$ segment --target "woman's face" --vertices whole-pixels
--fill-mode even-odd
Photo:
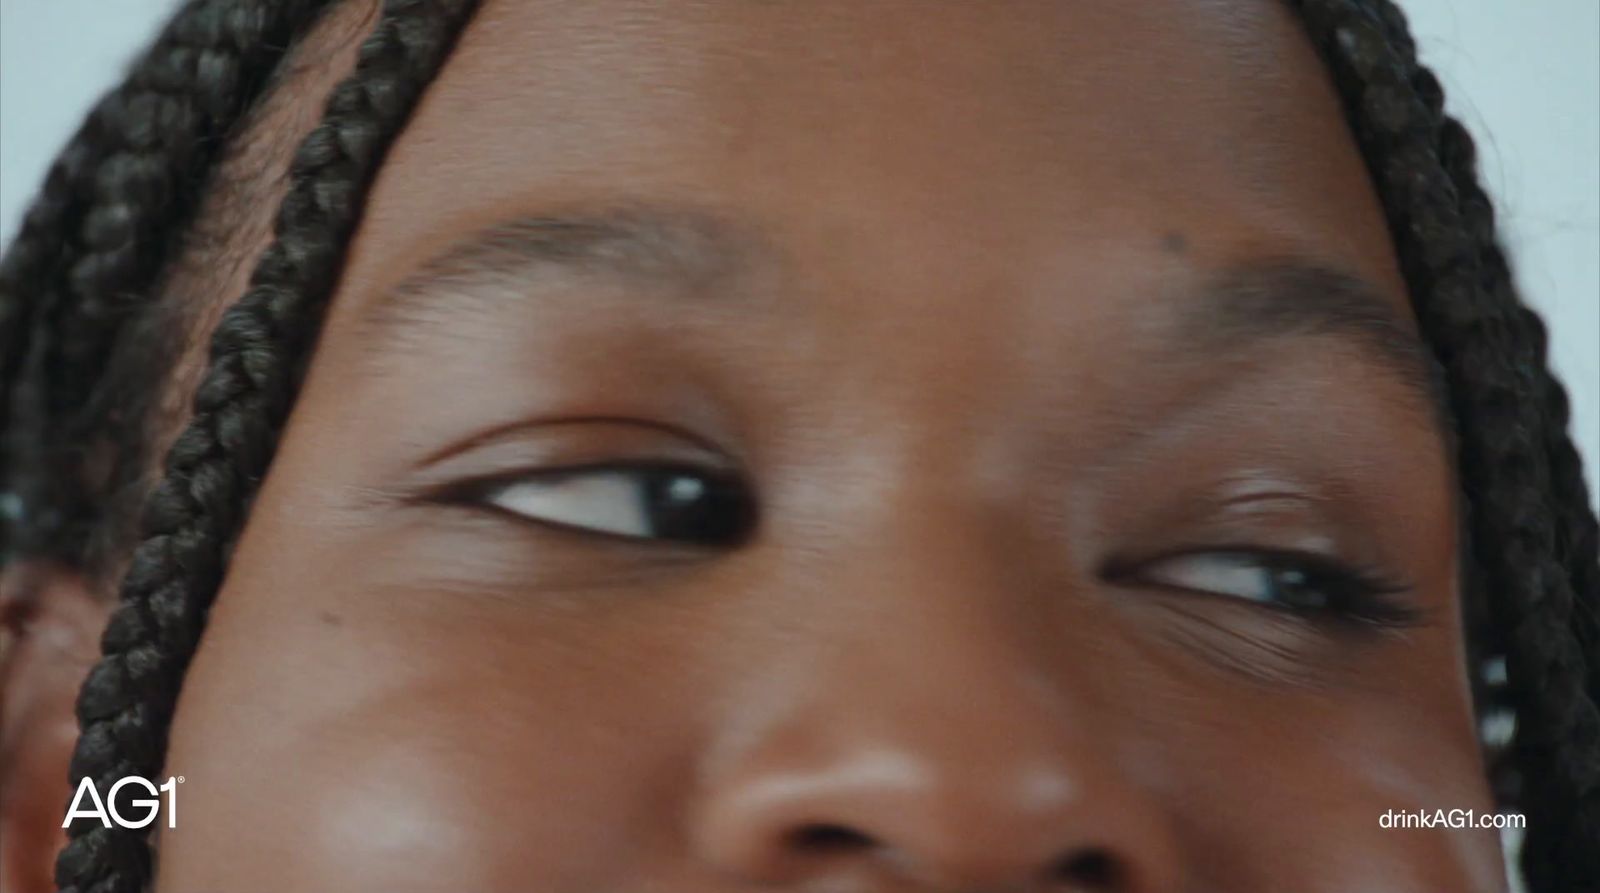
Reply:
[[[162,891],[522,890],[612,893],[687,891],[1328,891],[1500,889],[1494,832],[1381,829],[1385,811],[1490,808],[1463,667],[1451,475],[1390,238],[1326,73],[1280,2],[584,2],[490,0],[476,17],[383,166],[301,395],[183,689],[166,769],[183,776],[178,827],[160,838]]]

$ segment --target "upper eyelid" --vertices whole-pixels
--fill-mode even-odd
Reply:
[[[554,436],[580,426],[608,426],[654,432],[662,437],[683,442],[716,457],[728,457],[728,451],[715,442],[684,427],[649,418],[611,415],[565,415],[530,419],[520,419],[483,429],[427,453],[415,463],[418,467],[434,465],[483,447],[524,435]]]
[[[647,418],[607,415],[567,415],[519,420],[485,428],[430,451],[388,474],[393,484],[368,488],[365,502],[408,503],[435,501],[443,494],[469,486],[517,479],[545,473],[568,473],[583,469],[658,467],[688,468],[716,474],[742,474],[745,467],[737,456],[714,441],[687,428]]]

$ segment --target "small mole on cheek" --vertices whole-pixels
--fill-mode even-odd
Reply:
[[[335,627],[342,626],[343,620],[341,616],[331,611],[323,610],[318,613],[318,619],[324,624]]]
[[[1169,231],[1162,237],[1161,246],[1164,251],[1173,254],[1182,254],[1187,251],[1188,243],[1186,236],[1182,233],[1177,231]]]

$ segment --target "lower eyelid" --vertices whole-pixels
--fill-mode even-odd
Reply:
[[[436,525],[428,525],[443,535],[468,536],[475,540],[513,544],[523,557],[540,564],[556,553],[594,564],[609,573],[626,565],[670,566],[703,562],[709,550],[689,543],[619,534],[521,515],[491,504],[469,500],[449,501],[439,500],[421,506],[440,514]]]
[[[1167,641],[1220,670],[1270,684],[1321,687],[1333,685],[1322,659],[1331,643],[1313,625],[1286,612],[1258,610],[1259,606],[1237,601],[1227,608],[1172,600],[1163,606],[1169,614],[1160,633]],[[1236,610],[1244,613],[1216,616],[1219,610]]]
[[[1344,561],[1317,555],[1307,557],[1275,550],[1253,550],[1235,546],[1223,548],[1185,550],[1167,557],[1130,562],[1119,560],[1106,563],[1102,578],[1113,586],[1158,591],[1174,597],[1225,601],[1249,610],[1274,612],[1296,622],[1367,630],[1402,629],[1418,625],[1426,618],[1412,594],[1416,587],[1386,571],[1349,566]],[[1236,594],[1190,585],[1183,581],[1147,571],[1167,561],[1179,561],[1206,554],[1256,556],[1264,569],[1291,567],[1298,561],[1306,571],[1356,583],[1354,591],[1328,592],[1332,601],[1327,607],[1307,608],[1272,600],[1253,599]]]
[[[658,542],[641,549],[639,540],[528,520],[482,504],[436,502],[413,505],[400,526],[384,535],[388,558],[372,565],[373,580],[431,598],[486,598],[527,604],[528,610],[544,610],[556,604],[576,609],[592,603],[593,596],[631,598],[667,587],[683,585],[705,566],[706,552],[681,543]]]

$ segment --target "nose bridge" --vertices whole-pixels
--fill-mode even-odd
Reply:
[[[1069,630],[1055,638],[1020,549],[1020,536],[992,506],[962,498],[954,487],[936,487],[892,504],[881,521],[829,557],[812,585],[849,606],[833,613],[821,659],[812,664],[811,703],[797,704],[789,722],[817,724],[864,753],[895,754],[930,784],[1009,788],[1023,775],[1042,782],[1082,732],[1094,699],[1087,674],[1066,672]]]
[[[696,828],[713,860],[765,881],[814,881],[842,863],[812,857],[838,855],[838,842],[847,842],[845,861],[869,862],[920,889],[1154,890],[1164,888],[1169,852],[1159,816],[1145,795],[1117,772],[1087,667],[1073,668],[1067,632],[1049,624],[1016,553],[1016,538],[995,515],[956,498],[947,490],[900,503],[834,551],[812,555],[799,570],[817,621],[803,659],[777,661],[765,670],[782,682],[751,689],[754,702],[726,728],[705,774],[706,807]],[[832,842],[816,851],[807,841]]]

